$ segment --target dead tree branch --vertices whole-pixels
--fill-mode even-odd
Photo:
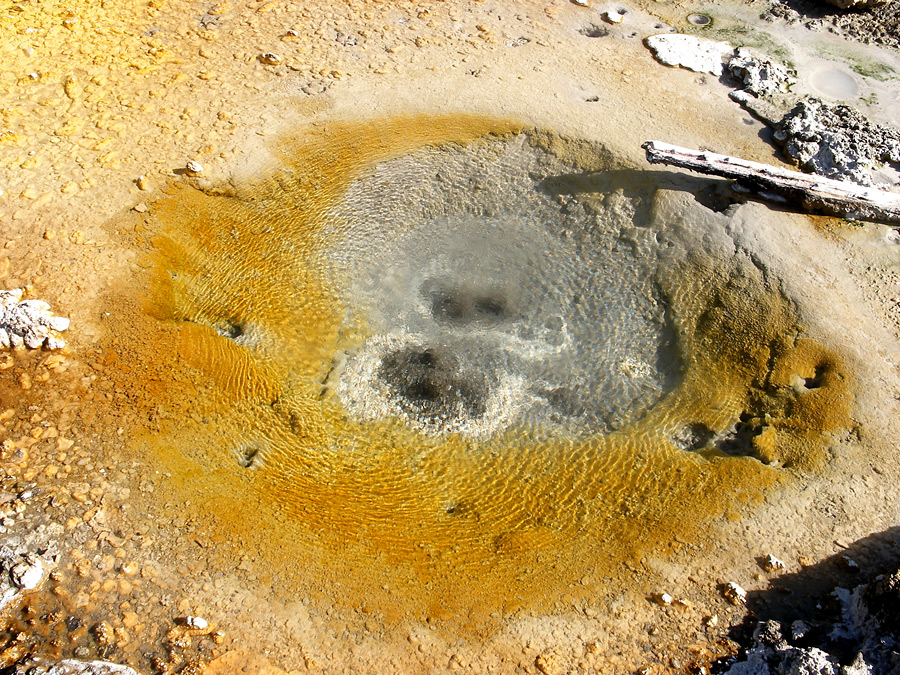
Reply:
[[[737,191],[753,193],[764,199],[781,203],[799,203],[804,209],[849,218],[894,223],[900,222],[900,194],[863,186],[850,182],[835,180],[812,174],[806,174],[711,152],[692,150],[657,141],[647,141],[642,146],[650,163],[660,163],[688,169],[705,174],[719,176],[736,180],[734,187]]]

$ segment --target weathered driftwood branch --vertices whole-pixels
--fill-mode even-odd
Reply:
[[[835,180],[714,153],[697,151],[657,141],[647,141],[642,146],[650,163],[660,163],[736,180],[735,189],[744,192],[753,192],[762,198],[782,203],[795,202],[810,211],[818,211],[844,217],[895,223],[900,222],[900,194],[893,193],[848,182]]]

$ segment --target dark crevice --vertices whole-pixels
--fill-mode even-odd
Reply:
[[[247,445],[237,449],[237,460],[239,465],[243,468],[249,469],[258,467],[258,462],[261,449],[255,445]]]
[[[599,38],[609,36],[609,30],[606,28],[592,23],[581,28],[578,32],[582,35],[591,38]]]
[[[215,325],[214,327],[217,333],[221,336],[233,340],[235,340],[244,334],[244,327],[238,322],[234,320],[226,320]]]
[[[689,425],[673,436],[672,441],[675,446],[683,450],[712,456],[725,455],[736,457],[748,457],[763,461],[754,445],[754,439],[762,433],[764,426],[762,419],[750,412],[744,410],[733,427],[726,431],[718,434],[702,423],[697,423]]]
[[[704,424],[699,423],[689,425],[671,439],[675,445],[683,450],[695,452],[703,449],[707,447],[715,437],[715,433]]]
[[[824,376],[826,369],[824,365],[817,365],[814,372],[814,376],[810,378],[804,378],[803,382],[806,389],[811,390],[820,388],[824,383]]]
[[[236,340],[245,334],[245,328],[243,324],[234,319],[222,320],[212,323],[199,319],[183,318],[182,321],[199,325],[213,328],[219,336],[232,340]]]
[[[338,367],[338,358],[333,359],[327,372],[320,380],[321,387],[319,395],[320,399],[324,398],[327,394],[329,390],[329,384],[332,377],[335,373]]]
[[[729,432],[716,440],[715,447],[723,453],[732,456],[743,456],[756,457],[756,452],[752,442],[754,437],[758,435],[761,429],[760,421],[747,411],[741,413],[739,420]]]
[[[448,516],[459,517],[467,514],[470,510],[466,503],[461,501],[448,502],[444,507],[444,511]]]

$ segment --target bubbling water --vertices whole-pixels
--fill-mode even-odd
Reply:
[[[378,166],[374,174],[355,182],[332,215],[333,225],[324,229],[324,259],[349,310],[348,323],[366,323],[367,339],[349,347],[336,388],[339,398],[352,415],[367,421],[397,415],[417,429],[431,433],[456,432],[471,438],[485,438],[517,425],[560,427],[569,431],[613,431],[647,410],[677,381],[678,363],[664,301],[654,281],[656,257],[640,255],[618,234],[623,222],[596,212],[576,201],[557,199],[541,187],[544,178],[571,170],[520,138],[484,145],[474,152],[425,150]]]

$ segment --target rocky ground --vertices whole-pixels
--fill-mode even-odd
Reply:
[[[844,32],[852,38],[867,43],[875,43],[894,48],[900,47],[900,19],[897,12],[896,2],[877,3],[870,6],[858,5],[848,8],[835,7],[836,3],[826,3],[815,0],[773,0],[760,16],[766,21],[784,20],[789,23],[808,22],[817,29],[824,25],[831,25]]]
[[[669,195],[648,205],[629,182],[606,202],[610,213],[664,218],[703,207],[712,239],[799,306],[805,329],[844,356],[848,380],[857,382],[851,424],[823,433],[828,461],[816,468],[786,470],[777,488],[743,493],[695,532],[685,530],[607,570],[588,565],[592,543],[579,538],[546,550],[534,533],[495,541],[498,550],[519,550],[539,568],[565,570],[546,590],[495,606],[439,596],[440,580],[410,581],[381,560],[334,562],[320,550],[293,544],[283,511],[259,522],[266,497],[199,458],[204,426],[221,422],[193,404],[219,383],[196,382],[143,285],[160,241],[152,227],[186,185],[229,196],[279,162],[279,139],[305,128],[398,116],[475,114],[554,131],[592,159],[600,144],[623,165],[645,169],[640,144],[650,138],[786,165],[774,133],[804,170],[835,165],[889,188],[896,183],[900,27],[896,3],[845,11],[810,0],[740,3],[407,2],[300,5],[275,0],[210,4],[191,0],[154,0],[141,4],[0,2],[0,283],[7,292],[0,308],[0,346],[21,347],[0,353],[0,600],[5,621],[0,651],[0,673],[74,673],[497,672],[507,673],[888,672],[896,668],[896,630],[890,610],[896,594],[898,496],[895,449],[900,325],[896,232],[881,225],[799,215],[729,195],[720,182],[654,173]],[[677,31],[728,42],[739,61],[712,74],[665,66],[654,60],[643,40]],[[857,92],[839,101],[812,74],[838,69],[850,78]],[[794,79],[767,90],[739,46]],[[812,391],[823,373],[814,368],[783,390]],[[737,446],[752,424],[748,418],[717,444]],[[711,440],[695,428],[685,430],[684,448],[698,447]],[[637,530],[611,548],[627,548],[647,534]],[[253,466],[258,450],[251,443],[237,459]],[[489,570],[468,580],[473,597]],[[573,201],[585,184],[567,177]],[[165,391],[191,392],[172,405]],[[742,107],[728,96],[747,91]]]

